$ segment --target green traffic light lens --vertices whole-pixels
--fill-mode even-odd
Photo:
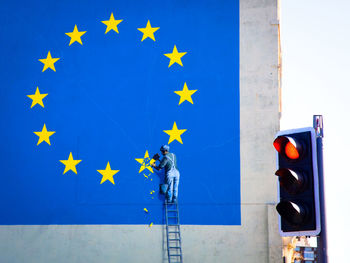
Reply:
[[[304,207],[290,201],[281,201],[277,206],[276,208],[281,217],[285,220],[291,225],[296,226],[300,225],[304,223],[306,218],[306,211]]]

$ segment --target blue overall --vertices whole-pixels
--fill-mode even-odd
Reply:
[[[178,196],[178,187],[179,183],[180,175],[179,171],[176,169],[174,159],[175,159],[174,154],[170,154],[172,155],[172,160],[169,156],[165,156],[171,163],[171,169],[167,171],[166,176],[166,182],[168,185],[167,193],[166,194],[167,202],[169,202],[176,201]]]

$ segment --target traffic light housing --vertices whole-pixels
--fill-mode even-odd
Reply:
[[[276,208],[279,214],[279,228],[281,236],[317,236],[320,232],[320,216],[319,193],[317,162],[316,141],[315,132],[313,128],[303,128],[278,132],[273,144],[277,152],[277,170],[275,174],[278,178],[278,204]]]

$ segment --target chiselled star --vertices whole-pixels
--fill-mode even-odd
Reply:
[[[38,137],[39,135],[39,139],[37,145],[38,145],[42,142],[44,141],[48,143],[51,146],[49,137],[55,133],[55,131],[47,131],[47,130],[45,123],[41,132],[34,132]]]
[[[112,170],[110,166],[110,163],[108,162],[105,170],[96,170],[101,174],[102,174],[103,177],[102,178],[100,184],[104,183],[107,179],[108,180],[115,185],[113,176],[121,170]]]
[[[181,135],[188,129],[178,129],[176,123],[177,122],[174,122],[172,130],[164,130],[164,132],[170,136],[168,143],[169,145],[172,141],[176,140],[182,144],[183,144],[181,137]]]
[[[43,73],[46,69],[50,68],[54,71],[56,72],[54,65],[54,63],[58,61],[61,58],[52,58],[51,55],[50,51],[49,51],[46,59],[40,59],[38,60],[44,64],[44,66],[42,71]]]
[[[187,55],[187,52],[178,52],[177,47],[176,49],[176,45],[174,45],[173,51],[172,53],[164,54],[166,57],[170,58],[169,66],[168,67],[172,66],[175,62],[176,63],[180,65],[183,66],[181,59],[186,53]]]
[[[146,38],[150,38],[154,41],[155,41],[154,32],[156,32],[159,28],[160,27],[156,27],[152,28],[149,19],[145,28],[136,28],[143,33],[143,36],[141,41],[145,40]]]
[[[63,173],[64,174],[70,170],[71,170],[76,174],[77,174],[76,165],[80,163],[82,161],[80,160],[74,160],[72,154],[72,152],[70,152],[68,159],[69,160],[61,160],[59,161],[65,165],[65,169]]]
[[[41,94],[38,87],[37,88],[35,94],[30,95],[26,95],[31,99],[32,99],[31,109],[32,108],[37,104],[41,105],[44,109],[44,105],[42,99],[43,101],[43,97],[44,98],[49,94]]]
[[[144,157],[145,158],[136,158],[135,160],[141,164],[141,166],[139,172],[140,174],[144,169],[148,169],[151,172],[153,173],[153,170],[151,165],[156,162],[154,161],[156,160],[149,158],[149,154],[147,150],[146,151]]]
[[[191,96],[198,90],[189,90],[187,86],[186,81],[185,83],[182,91],[175,91],[173,92],[180,96],[180,100],[178,105],[179,105],[185,101],[186,100],[190,102],[192,105],[193,103],[192,98]]]
[[[79,32],[76,24],[73,31],[74,32],[64,33],[67,35],[71,38],[70,40],[69,47],[72,43],[76,42],[80,43],[82,46],[81,36],[82,36],[87,32],[85,31],[81,31]]]
[[[105,21],[100,21],[107,26],[105,33],[106,35],[110,30],[114,30],[117,33],[119,33],[117,26],[119,24],[124,20],[115,20],[113,13],[111,13],[110,19]]]

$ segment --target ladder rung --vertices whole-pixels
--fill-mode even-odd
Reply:
[[[182,259],[181,238],[180,230],[179,213],[178,204],[176,203],[171,203],[165,202],[166,219],[167,241],[168,241],[167,248],[168,252],[169,262],[182,263]],[[169,221],[173,223],[169,224]],[[175,236],[171,236],[172,233]],[[169,231],[169,230],[173,230],[174,231]],[[174,228],[171,227],[176,227]],[[174,237],[172,238],[169,237]],[[175,253],[173,254],[170,253]]]

